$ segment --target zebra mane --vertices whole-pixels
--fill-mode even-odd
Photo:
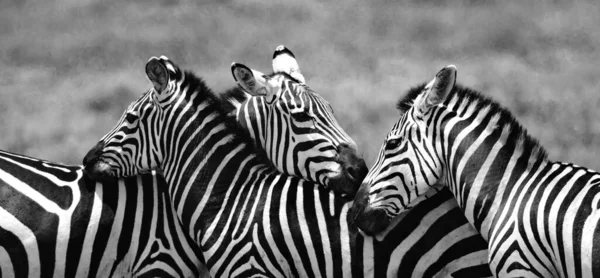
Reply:
[[[536,155],[538,159],[547,159],[547,153],[537,139],[528,134],[527,130],[517,121],[511,112],[492,99],[483,95],[475,90],[456,84],[453,89],[448,95],[443,104],[447,107],[452,99],[456,99],[456,106],[466,102],[470,105],[475,105],[476,112],[487,108],[489,115],[496,115],[500,117],[498,124],[499,127],[507,127],[511,130],[509,138],[515,138],[515,142],[519,143],[523,149],[531,151],[531,153]],[[396,107],[402,114],[409,110],[413,105],[416,98],[423,90],[427,83],[423,83],[408,90],[408,92],[398,100]]]
[[[186,70],[184,73],[186,82],[188,83],[185,98],[189,101],[193,102],[194,106],[199,106],[203,103],[207,103],[209,108],[212,109],[222,116],[221,119],[233,136],[232,141],[243,145],[252,152],[256,154],[259,161],[261,163],[267,164],[274,168],[275,167],[262,148],[256,146],[249,132],[240,125],[236,120],[235,115],[231,115],[235,108],[228,100],[221,95],[215,94],[206,84],[203,79],[199,77],[192,72]],[[190,99],[194,91],[199,91],[195,99]],[[227,91],[235,91],[235,89]]]
[[[227,90],[223,93],[220,94],[222,101],[222,107],[226,110],[228,115],[235,117],[236,110],[240,107],[242,103],[249,99],[251,95],[243,91],[244,90],[237,86]]]

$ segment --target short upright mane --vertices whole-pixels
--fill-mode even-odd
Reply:
[[[536,139],[529,135],[527,131],[515,118],[509,110],[503,107],[495,101],[472,89],[456,84],[453,89],[446,98],[444,105],[448,105],[452,99],[457,99],[456,106],[465,103],[463,102],[474,103],[477,111],[485,107],[489,109],[489,114],[498,114],[500,117],[499,126],[509,126],[511,131],[511,136],[514,136],[523,143],[523,148],[537,153],[538,159],[547,159],[547,154],[545,150]],[[427,83],[424,83],[410,89],[397,103],[397,109],[403,114],[411,108],[416,98],[423,90]]]
[[[235,117],[235,113],[239,106],[252,96],[243,91],[240,87],[236,86],[229,89],[223,93],[220,94],[222,103],[222,107],[224,108],[228,115]]]

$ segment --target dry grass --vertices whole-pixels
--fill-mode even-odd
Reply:
[[[127,104],[149,86],[142,71],[145,63],[150,56],[166,55],[185,68],[191,68],[201,75],[218,91],[235,85],[228,69],[233,60],[269,72],[271,55],[276,45],[284,44],[295,52],[309,84],[332,103],[338,119],[363,150],[368,162],[372,162],[386,133],[397,118],[394,103],[409,86],[428,80],[445,64],[456,64],[459,70],[459,82],[491,96],[510,109],[520,121],[548,150],[552,159],[568,161],[600,170],[600,117],[596,110],[600,105],[600,15],[600,7],[595,0],[558,3],[546,1],[429,1],[346,1],[342,3],[321,1],[291,1],[275,4],[265,0],[212,2],[163,0],[157,1],[97,1],[93,0],[23,1],[0,1],[0,125],[3,129],[0,141],[1,149],[57,161],[79,163],[87,150],[111,127]]]

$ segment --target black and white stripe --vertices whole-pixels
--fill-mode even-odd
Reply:
[[[147,170],[152,167],[162,168],[168,184],[168,191],[183,226],[201,248],[212,275],[216,277],[240,276],[335,277],[397,275],[417,277],[436,277],[457,274],[467,277],[480,277],[489,274],[485,260],[485,246],[479,237],[468,237],[470,230],[465,218],[456,218],[458,210],[448,208],[448,195],[438,194],[424,201],[429,204],[426,210],[416,210],[408,214],[383,242],[374,242],[374,238],[361,236],[347,219],[347,213],[351,204],[318,185],[279,173],[263,155],[256,150],[248,135],[227,117],[218,100],[199,78],[188,72],[183,72],[165,58],[152,58],[147,65],[149,78],[155,82],[155,88],[146,93],[130,106],[119,123],[86,157],[86,171],[94,177],[117,176],[136,174],[132,169]],[[438,223],[438,230],[428,229],[431,222]],[[469,249],[470,256],[455,256],[467,253]],[[425,226],[415,219],[424,220]],[[155,150],[146,146],[158,146]],[[438,239],[451,234],[442,241]]]
[[[282,45],[276,48],[273,57],[273,74],[266,75],[236,63],[232,64],[232,74],[245,93],[237,89],[230,90],[222,96],[236,106],[236,119],[251,135],[280,172],[297,176],[309,181],[315,182],[342,194],[354,195],[368,170],[364,161],[358,154],[355,143],[339,125],[328,102],[304,83],[304,77],[300,71],[297,61],[290,50]],[[252,74],[252,79],[245,79]]]
[[[600,277],[600,211],[598,207],[600,199],[600,174],[580,166],[549,161],[544,150],[508,112],[496,103],[467,88],[455,84],[456,70],[452,65],[440,71],[429,84],[412,89],[399,105],[403,115],[388,135],[376,164],[370,171],[357,196],[357,222],[367,233],[375,233],[384,228],[391,218],[402,212],[420,195],[438,182],[446,184],[470,223],[478,230],[489,246],[489,262],[493,275],[502,277]],[[365,217],[377,216],[382,220],[376,223]]]
[[[65,165],[0,151],[0,277],[198,277],[201,273],[201,254],[198,248],[186,234],[174,212],[167,193],[164,178],[153,173],[102,183],[93,181],[84,175],[82,167]]]

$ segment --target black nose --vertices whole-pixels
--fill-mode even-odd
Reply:
[[[341,143],[338,147],[337,151],[341,162],[346,171],[354,180],[359,182],[363,180],[368,173],[368,169],[365,162],[363,158],[358,156],[356,148],[346,143]]]
[[[100,154],[100,150],[102,150],[104,146],[104,144],[100,142],[98,142],[85,156],[83,159],[83,165],[85,166],[89,163],[93,163],[98,158]]]
[[[384,230],[390,224],[390,218],[388,218],[383,209],[373,209],[369,207],[368,191],[368,187],[363,183],[355,196],[353,204],[348,213],[348,221],[353,225],[355,225],[368,235],[372,236],[377,234]]]
[[[366,176],[368,172],[368,169],[364,160],[364,159],[361,158],[357,163],[357,165],[351,166],[346,167],[346,171],[357,181],[363,181]]]

